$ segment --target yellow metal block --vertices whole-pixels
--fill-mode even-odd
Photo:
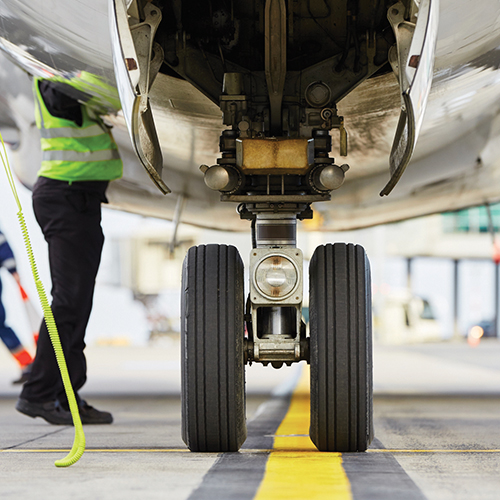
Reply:
[[[308,139],[284,139],[271,138],[267,139],[237,139],[237,165],[246,173],[265,175],[269,174],[272,175],[295,174],[302,175],[307,172],[313,159],[313,147],[312,140]]]

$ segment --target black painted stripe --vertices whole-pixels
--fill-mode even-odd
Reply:
[[[199,487],[191,493],[188,500],[253,500],[264,476],[269,453],[267,452],[245,453],[222,453],[205,476]],[[241,449],[250,450],[269,450],[273,448],[274,435],[289,408],[291,396],[284,397],[274,397],[259,407],[257,414],[248,424],[248,437]]]
[[[343,453],[342,457],[344,469],[350,482],[353,500],[388,500],[392,499],[417,500],[426,500],[426,497],[402,467],[391,453]],[[374,439],[370,448],[385,449],[378,439]]]
[[[274,439],[274,435],[289,409],[291,398],[291,394],[278,397],[276,395],[261,405],[258,409],[255,417],[248,423],[248,437],[242,448],[247,449],[269,450],[273,448]]]

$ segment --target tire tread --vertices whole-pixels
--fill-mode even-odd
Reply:
[[[369,264],[363,248],[358,245],[337,243],[319,246],[311,259],[310,270],[311,385],[311,439],[320,451],[364,451],[369,445],[373,436],[372,411],[371,310],[371,298]]]
[[[243,344],[243,264],[236,247],[224,245],[200,245],[189,250],[183,265],[183,292],[181,308],[182,390],[182,438],[191,451],[237,451],[246,438]]]

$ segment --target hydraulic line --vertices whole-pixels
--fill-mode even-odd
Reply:
[[[39,297],[50,338],[53,347],[71,412],[72,417],[75,430],[75,436],[72,448],[66,457],[55,461],[55,467],[67,467],[77,462],[83,454],[85,449],[85,437],[77,403],[69,375],[59,335],[53,314],[45,291],[39,276],[24,216],[12,173],[8,160],[5,144],[2,136],[0,132],[0,137],[2,148],[0,151],[0,155],[7,177],[10,186],[19,211],[17,213],[32,273]]]

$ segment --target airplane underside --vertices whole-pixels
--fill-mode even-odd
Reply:
[[[244,295],[244,266],[236,248],[224,245],[201,245],[190,249],[184,263],[182,289],[182,381],[183,439],[192,451],[236,451],[246,438],[244,364],[259,363],[276,367],[301,361],[311,364],[311,440],[322,451],[365,451],[373,438],[370,267],[362,246],[340,243],[318,246],[310,263],[309,336],[302,318],[303,288],[303,257],[296,245],[297,221],[313,218],[313,208],[322,214],[323,229],[344,229],[367,226],[500,198],[492,180],[497,177],[500,92],[499,66],[500,20],[492,2],[484,0],[478,10],[497,15],[471,19],[452,2],[433,0],[305,0],[258,0],[239,2],[228,0],[110,0],[109,23],[112,59],[105,53],[100,64],[102,79],[114,74],[123,114],[110,116],[127,170],[123,180],[112,185],[108,196],[116,207],[219,229],[250,229],[253,245],[250,260],[248,296]],[[59,69],[39,52],[29,58],[14,34],[3,32],[0,46],[23,68],[39,76],[74,74],[75,63],[66,59]],[[17,150],[19,159],[27,155],[22,139]],[[0,0],[7,5],[24,5],[24,0]],[[239,218],[227,215],[236,208]],[[34,133],[26,124],[25,136]]]

